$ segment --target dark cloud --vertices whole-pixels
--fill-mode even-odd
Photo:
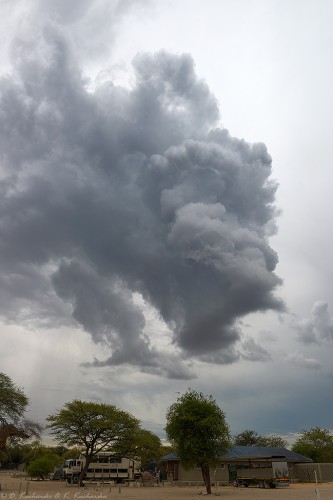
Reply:
[[[217,128],[219,117],[218,105],[206,84],[196,76],[190,55],[140,54],[133,60],[137,83],[130,89],[117,86],[110,81],[90,92],[64,37],[50,23],[38,43],[15,42],[12,51],[13,73],[0,81],[1,210],[0,231],[1,292],[5,299],[1,304],[1,314],[9,319],[16,313],[18,319],[47,317],[57,323],[75,321],[90,334],[94,341],[105,346],[106,359],[93,361],[93,366],[136,364],[144,371],[174,378],[189,378],[195,376],[187,363],[194,358],[217,363],[231,363],[240,357],[235,344],[242,338],[237,321],[248,313],[270,309],[283,310],[283,304],[274,294],[281,282],[274,272],[278,258],[267,241],[274,230],[277,212],[274,206],[276,183],[271,180],[271,159],[264,144],[252,144],[230,137],[227,130]],[[134,293],[141,294],[146,304],[154,307],[173,333],[173,354],[157,349],[159,332],[155,332],[153,338],[146,335],[144,313],[134,299]],[[267,357],[265,352],[247,341],[248,356]],[[90,6],[86,1],[83,10]]]

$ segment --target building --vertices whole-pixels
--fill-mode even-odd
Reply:
[[[272,461],[287,462],[290,477],[295,479],[293,471],[297,464],[301,464],[312,463],[312,460],[296,453],[285,448],[249,446],[233,446],[224,457],[221,458],[220,462],[216,467],[211,469],[211,482],[227,483],[233,482],[237,468],[243,468],[245,469],[262,467],[263,468],[272,467]],[[175,454],[168,454],[161,458],[160,463],[161,479],[173,482],[193,482],[202,482],[202,476],[200,467],[194,468],[186,471]]]

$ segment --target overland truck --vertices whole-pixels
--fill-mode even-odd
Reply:
[[[233,482],[235,487],[242,486],[248,487],[250,485],[257,485],[261,488],[274,488],[279,485],[283,485],[285,486],[289,485],[289,471],[287,462],[277,461],[272,461],[271,467],[247,467],[237,468],[236,473],[236,477]]]
[[[137,460],[132,460],[115,455],[110,452],[100,452],[95,455],[89,465],[88,470],[84,478],[85,481],[89,481],[108,482],[112,481],[116,483],[123,483],[129,481],[134,481],[140,479],[141,475],[140,470],[140,464]],[[69,483],[78,483],[79,476],[85,464],[85,458],[81,453],[78,459],[69,459],[64,462],[63,467],[63,478]]]

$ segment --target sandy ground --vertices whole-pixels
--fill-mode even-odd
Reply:
[[[24,478],[14,478],[8,473],[0,472],[0,500],[118,500],[197,500],[202,497],[205,491],[204,487],[179,487],[175,486],[133,487],[102,485],[91,485],[86,488],[80,488],[57,481],[31,481]],[[293,484],[287,487],[272,489],[261,489],[256,487],[244,488],[235,488],[231,486],[213,487],[211,498],[217,496],[222,498],[244,500],[277,500],[333,500],[333,483],[316,484]]]

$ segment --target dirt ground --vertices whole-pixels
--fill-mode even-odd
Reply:
[[[28,480],[22,477],[14,477],[9,473],[0,472],[0,500],[114,500],[197,500],[204,495],[205,490],[202,486],[198,487],[157,486],[151,487],[134,487],[103,484],[97,484],[84,488],[78,488],[61,481],[44,481]],[[222,498],[240,500],[277,500],[333,500],[333,483],[322,483],[317,485],[313,484],[293,484],[289,486],[273,489],[262,489],[255,487],[243,488],[234,488],[233,486],[213,487],[211,498],[217,496]]]

